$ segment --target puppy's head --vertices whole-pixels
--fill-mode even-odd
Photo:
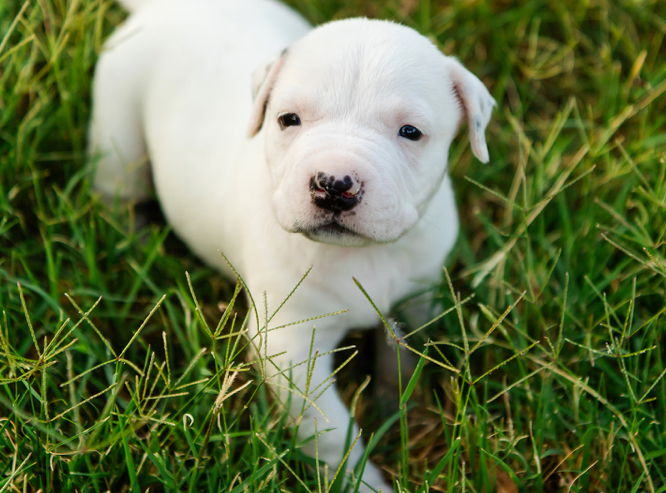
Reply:
[[[351,19],[327,24],[312,31],[256,76],[254,109],[250,127],[251,136],[263,130],[269,171],[273,187],[272,204],[278,221],[284,229],[302,234],[315,241],[352,246],[394,241],[414,226],[441,184],[446,168],[449,147],[461,121],[466,119],[473,153],[480,161],[487,162],[488,154],[484,133],[495,102],[481,82],[455,59],[441,54],[430,41],[411,29],[391,22],[362,19]]]

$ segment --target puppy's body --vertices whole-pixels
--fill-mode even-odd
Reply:
[[[445,173],[448,147],[464,114],[468,117],[473,150],[479,159],[488,160],[483,133],[494,103],[481,83],[456,61],[442,56],[429,42],[411,30],[393,23],[356,19],[328,24],[313,31],[296,13],[273,1],[171,0],[142,3],[110,39],[97,67],[90,149],[100,157],[94,185],[105,195],[134,200],[147,197],[150,182],[146,157],[151,161],[152,179],[166,217],[183,240],[202,258],[232,277],[223,253],[242,276],[262,313],[265,293],[269,318],[308,270],[312,269],[299,288],[268,322],[252,323],[248,333],[268,362],[264,368],[275,390],[286,400],[285,388],[297,387],[290,400],[292,416],[300,416],[299,437],[321,434],[304,448],[335,467],[342,457],[349,414],[332,387],[325,384],[333,369],[330,353],[349,328],[374,326],[378,315],[352,282],[356,276],[383,313],[397,300],[438,281],[444,259],[456,238],[458,226],[452,191]],[[343,176],[354,185],[329,208],[333,191],[316,181],[322,172],[338,184]],[[362,477],[369,487],[389,490],[376,467],[368,463]],[[397,135],[405,124],[421,128],[424,137],[415,142]],[[275,327],[345,309],[346,313],[270,331]],[[360,443],[350,453],[349,467],[353,467],[364,452]],[[316,360],[309,377],[307,363],[313,336]],[[285,115],[298,114],[298,125],[276,124]],[[317,396],[315,408],[299,395]]]

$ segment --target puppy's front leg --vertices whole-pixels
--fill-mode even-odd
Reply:
[[[283,404],[287,404],[290,415],[296,428],[298,439],[304,441],[303,452],[324,461],[335,471],[345,454],[347,433],[351,422],[351,441],[358,436],[359,431],[347,408],[341,400],[335,388],[333,377],[333,357],[331,353],[344,333],[337,328],[328,326],[331,322],[321,321],[314,330],[307,324],[285,327],[257,333],[254,339],[262,357],[262,366],[268,381],[276,392]],[[388,493],[393,489],[385,482],[379,469],[368,461],[362,475],[363,484],[358,490],[362,492],[382,491]],[[359,439],[350,451],[347,462],[347,471],[352,471],[364,453],[363,443]]]

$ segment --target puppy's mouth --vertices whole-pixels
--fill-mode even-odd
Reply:
[[[310,233],[318,236],[323,235],[339,236],[340,235],[348,235],[359,236],[357,233],[346,227],[341,225],[333,220],[332,222],[316,227],[306,233]]]
[[[334,220],[311,228],[301,229],[297,231],[311,240],[319,242],[345,246],[362,246],[372,241],[370,239],[344,226]]]

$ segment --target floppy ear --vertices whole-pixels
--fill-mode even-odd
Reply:
[[[469,138],[473,153],[482,163],[488,163],[489,155],[485,137],[485,131],[491,116],[492,110],[496,103],[483,83],[457,60],[449,57],[450,69],[450,74],[453,84],[454,91],[463,109],[467,119]]]
[[[263,123],[271,92],[277,79],[286,57],[287,50],[285,49],[277,59],[262,66],[253,73],[251,81],[252,94],[254,102],[249,124],[248,133],[248,137],[253,137],[261,130]]]

